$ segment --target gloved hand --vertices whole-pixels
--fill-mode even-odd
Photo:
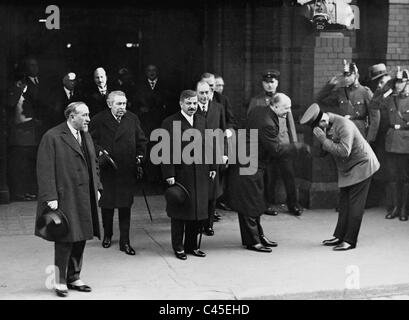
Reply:
[[[319,127],[315,127],[313,130],[313,133],[318,140],[322,143],[326,140],[326,135],[324,131]]]

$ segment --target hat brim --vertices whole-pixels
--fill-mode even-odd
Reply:
[[[382,73],[375,76],[371,78],[371,80],[375,80],[378,79],[383,76],[387,75],[389,74],[385,71],[386,72],[382,72]]]
[[[53,210],[47,206],[43,211],[41,217],[37,220],[36,225],[38,230],[41,235],[48,239],[58,240],[60,238],[64,237],[69,231],[69,223],[67,218],[65,214],[59,209]]]

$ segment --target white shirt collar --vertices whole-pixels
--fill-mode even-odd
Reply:
[[[208,102],[204,105],[200,103],[199,104],[200,109],[203,110],[204,107],[205,110],[203,111],[206,111],[207,113],[209,106],[209,101],[206,101]]]
[[[29,78],[33,83],[33,84],[37,84],[36,81],[36,79],[39,84],[39,82],[38,77],[34,77],[28,76]]]
[[[105,92],[106,94],[107,89],[107,85],[105,85],[105,86],[101,88],[102,87],[97,86],[99,91],[100,92],[102,92],[100,93]]]
[[[118,117],[113,114],[111,110],[111,113],[115,120],[116,120],[116,122]],[[123,115],[121,118],[122,120]]]
[[[214,91],[210,91],[209,94],[209,101],[212,101],[214,96]]]
[[[181,112],[182,114],[190,124],[193,128],[193,123],[194,115],[190,116],[186,114],[182,109]]]
[[[77,131],[80,131],[76,129],[72,127],[72,126],[69,122],[68,120],[67,123],[67,124],[70,130],[75,138],[76,140],[77,138]]]

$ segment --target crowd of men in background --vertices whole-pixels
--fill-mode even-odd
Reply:
[[[165,181],[160,167],[151,163],[149,156],[153,143],[148,140],[152,131],[163,126],[163,120],[180,111],[186,100],[193,97],[188,92],[183,101],[174,102],[155,65],[146,66],[144,76],[137,82],[131,71],[125,68],[119,69],[115,77],[110,78],[103,67],[95,69],[90,87],[79,86],[77,74],[71,71],[64,74],[60,82],[50,88],[43,82],[38,62],[34,57],[24,59],[24,74],[17,78],[10,91],[8,104],[9,120],[8,182],[12,201],[33,200],[37,197],[36,159],[38,146],[45,131],[67,120],[65,108],[73,102],[83,101],[89,109],[90,118],[105,112],[118,113],[118,123],[120,123],[124,106],[135,116],[132,120],[136,129],[128,134],[137,137],[134,144],[126,145],[130,140],[124,140],[122,149],[137,148],[139,155],[146,155],[144,161],[144,176],[147,181],[159,184]],[[402,221],[408,220],[409,164],[409,141],[406,137],[409,131],[409,91],[406,86],[409,76],[407,70],[399,70],[393,76],[388,73],[383,63],[369,67],[369,75],[374,92],[369,88],[360,84],[358,68],[355,64],[344,61],[343,75],[332,78],[316,97],[316,101],[322,109],[332,111],[352,121],[375,151],[387,173],[389,203],[386,219],[398,217]],[[221,129],[229,138],[238,125],[228,98],[223,94],[224,82],[221,76],[206,72],[198,80],[195,90],[197,97],[197,113],[204,118],[206,128]],[[247,114],[260,107],[276,107],[278,111],[277,144],[281,146],[297,145],[297,134],[291,110],[291,101],[285,97],[277,96],[280,76],[279,70],[268,69],[263,72],[260,79],[260,94],[252,98],[249,104]],[[271,215],[279,214],[274,208],[276,183],[280,174],[286,190],[288,211],[295,215],[302,215],[303,209],[298,202],[293,162],[294,154],[290,152],[277,152],[265,165],[263,196],[268,205],[264,213]],[[112,185],[110,193],[121,193],[120,202],[103,196],[102,203],[110,203],[103,206],[103,223],[105,231],[103,246],[107,249],[111,244],[113,208],[119,208],[121,236],[121,250],[128,254],[136,254],[129,243],[129,224],[133,193],[126,192],[127,174],[125,169],[121,179]],[[226,197],[228,189],[228,161],[226,152],[223,165],[214,168],[217,178],[208,190],[207,205],[207,216],[203,231],[208,236],[214,235],[213,222],[220,219],[216,207],[229,210]],[[103,124],[110,120],[110,116],[98,116],[97,120],[91,122],[90,130],[99,156],[105,152],[115,156],[115,151],[105,147]],[[260,251],[277,244],[260,234],[263,247]],[[259,222],[242,219],[243,230],[254,225],[261,227]],[[122,156],[120,152],[115,157],[119,162]],[[286,112],[280,110],[284,105]]]

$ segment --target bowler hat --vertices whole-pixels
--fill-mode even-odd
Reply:
[[[64,213],[60,209],[52,210],[50,207],[46,206],[43,211],[41,216],[37,220],[36,225],[38,230],[41,235],[47,238],[54,239],[58,240],[59,238],[63,237],[68,233],[69,229],[69,225],[68,220]]]
[[[272,69],[268,69],[270,70],[265,70],[262,75],[263,82],[264,81],[268,82],[271,81],[273,79],[277,79],[277,81],[280,75],[280,72],[278,70]]]
[[[100,156],[99,155],[98,160],[100,168],[107,168],[111,167],[115,169],[116,170],[118,169],[117,165],[114,160],[110,157],[108,153],[104,150]]]
[[[186,199],[190,197],[188,190],[181,184],[177,182],[176,181],[173,185],[169,186],[165,192],[165,198],[167,202],[167,203],[175,205],[182,205],[185,203]]]
[[[321,119],[323,114],[318,104],[317,103],[313,103],[305,112],[300,121],[300,124],[308,124],[312,127],[313,127],[317,126]]]
[[[369,74],[369,76],[371,80],[375,80],[383,76],[388,74],[385,64],[381,63],[380,64],[376,64],[368,68]]]

